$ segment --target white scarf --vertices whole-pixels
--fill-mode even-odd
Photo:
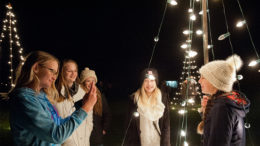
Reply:
[[[137,103],[138,107],[137,110],[140,115],[140,124],[141,136],[140,134],[141,140],[141,145],[144,146],[151,146],[151,145],[155,146],[159,146],[160,144],[160,134],[158,133],[161,133],[159,126],[159,120],[163,115],[165,107],[165,106],[162,102],[162,96],[160,91],[156,99],[156,104],[151,106],[149,98],[144,106],[141,101],[137,99]],[[140,97],[136,97],[134,98],[138,98]]]

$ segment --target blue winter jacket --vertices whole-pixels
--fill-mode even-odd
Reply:
[[[20,88],[13,91],[9,94],[10,100],[10,123],[11,129],[14,145],[21,146],[54,146],[52,145],[58,146],[66,140],[81,123],[87,116],[87,113],[81,108],[77,110],[70,116],[64,119],[60,118],[60,117],[55,109],[49,101],[46,96],[44,92],[37,93],[30,88]]]
[[[207,118],[206,119],[204,127],[204,141],[203,146],[245,146],[246,144],[246,135],[244,124],[244,119],[247,113],[249,112],[250,102],[244,95],[238,92],[234,92],[227,93],[220,96],[214,100],[214,104]]]

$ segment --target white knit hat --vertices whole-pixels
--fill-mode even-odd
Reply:
[[[233,86],[233,84],[236,80],[236,70],[239,70],[242,66],[243,63],[241,59],[238,55],[237,56],[236,54],[229,57],[225,60],[218,60],[210,62],[201,67],[199,71],[202,76],[207,80],[215,87],[220,90],[225,92],[229,92],[232,90]]]
[[[98,82],[97,77],[94,70],[90,70],[87,66],[81,73],[80,78],[80,82],[83,83],[86,79],[86,78],[90,77],[94,77],[97,83],[97,80]]]

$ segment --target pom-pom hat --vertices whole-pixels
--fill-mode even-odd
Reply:
[[[94,70],[90,70],[87,66],[81,73],[80,78],[80,82],[82,83],[89,77],[94,77],[96,81],[97,84],[98,79],[97,81],[97,77]]]
[[[233,86],[233,84],[236,80],[236,71],[237,71],[241,68],[243,63],[241,59],[238,55],[237,56],[236,54],[229,57],[225,60],[218,60],[210,62],[201,67],[199,71],[202,76],[206,79],[215,87],[219,90],[226,92],[230,92],[232,90]]]

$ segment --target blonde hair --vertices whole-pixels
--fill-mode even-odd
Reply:
[[[46,64],[47,61],[56,61],[58,64],[59,67],[59,62],[57,58],[50,54],[46,52],[40,51],[36,51],[32,52],[25,57],[25,61],[23,65],[21,61],[20,64],[18,67],[16,74],[15,86],[14,89],[20,88],[23,87],[27,87],[29,86],[38,93],[41,92],[36,88],[40,85],[40,81],[38,77],[34,72],[33,70],[33,66],[37,63],[42,65]],[[58,94],[57,90],[55,86],[55,82],[53,82],[50,88],[44,88],[43,90],[47,95],[47,96],[51,103],[55,102],[54,101],[54,99],[58,98]]]
[[[71,59],[66,59],[64,60],[63,60],[60,71],[60,74],[57,80],[57,88],[60,96],[57,101],[57,102],[61,102],[65,100],[66,99],[70,99],[71,97],[69,90],[70,87],[68,85],[65,80],[64,73],[65,75],[65,68],[68,63],[72,63],[75,64],[75,65],[77,69],[78,72],[78,66],[76,62],[77,61],[75,61]],[[61,92],[63,85],[65,89],[65,93],[64,96]],[[77,75],[76,82],[77,83],[79,83],[79,78]],[[69,97],[65,97],[66,94]]]
[[[157,104],[157,97],[160,96],[161,96],[161,92],[159,88],[158,89],[157,84],[155,89],[152,93],[150,97],[149,98],[145,91],[144,86],[144,84],[141,85],[143,86],[134,93],[133,94],[135,98],[134,99],[135,103],[140,102],[140,104],[142,104],[144,106],[153,106]],[[148,103],[148,99],[150,100],[149,105]]]

